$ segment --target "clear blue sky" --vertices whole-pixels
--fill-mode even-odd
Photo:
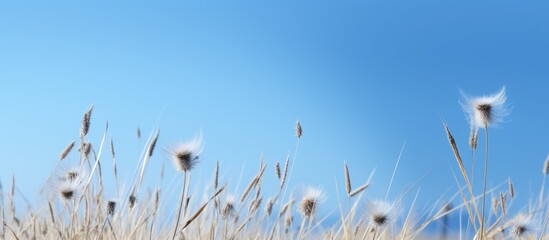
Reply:
[[[305,185],[324,186],[328,193],[327,211],[336,206],[335,177],[343,185],[343,161],[347,161],[355,187],[362,184],[373,169],[378,168],[367,196],[372,199],[383,198],[399,151],[406,144],[390,196],[394,199],[424,175],[428,174],[420,184],[420,206],[426,206],[457,191],[451,172],[459,172],[442,127],[441,118],[449,124],[464,155],[468,156],[467,140],[469,128],[459,102],[459,88],[472,95],[490,94],[506,84],[512,113],[491,135],[491,170],[488,183],[493,187],[511,177],[517,190],[516,209],[525,206],[531,192],[536,193],[542,180],[541,168],[549,150],[548,134],[549,70],[549,4],[545,1],[337,1],[266,2],[259,1],[204,3],[186,3],[163,1],[132,1],[113,3],[109,1],[67,1],[0,3],[0,177],[5,188],[9,186],[14,173],[19,188],[32,199],[55,165],[59,154],[69,141],[78,139],[81,118],[87,107],[95,104],[90,139],[98,145],[107,120],[115,144],[122,180],[130,178],[147,136],[158,127],[160,131],[159,148],[151,161],[147,176],[149,186],[154,186],[160,167],[166,163],[166,182],[179,179],[170,164],[166,152],[175,142],[188,139],[202,129],[206,143],[202,159],[193,176],[194,183],[211,180],[215,160],[219,158],[222,177],[232,189],[243,188],[256,172],[261,154],[269,165],[265,184],[276,187],[272,166],[295,150],[294,126],[296,119],[301,120],[304,131],[291,184],[297,189]],[[135,140],[136,127],[141,127],[144,139]],[[110,156],[104,155],[105,169],[111,164]]]

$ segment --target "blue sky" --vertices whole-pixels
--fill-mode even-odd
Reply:
[[[212,3],[186,3],[165,1],[109,2],[93,1],[49,1],[0,3],[0,163],[0,178],[4,187],[9,186],[13,173],[21,191],[32,199],[55,165],[58,156],[68,142],[78,139],[81,117],[90,105],[95,105],[90,139],[98,145],[107,121],[110,127],[108,135],[113,137],[122,179],[130,179],[147,136],[160,127],[159,149],[151,161],[147,176],[149,186],[156,184],[159,169],[165,163],[168,182],[181,180],[170,166],[167,152],[176,142],[189,139],[202,129],[206,143],[201,163],[195,170],[193,182],[210,181],[215,160],[219,159],[223,178],[233,190],[242,189],[259,167],[260,155],[269,164],[266,185],[276,188],[272,165],[295,151],[294,123],[299,118],[304,130],[291,184],[296,190],[306,185],[323,186],[328,194],[326,213],[337,205],[334,183],[343,184],[343,161],[348,162],[354,186],[361,185],[376,168],[372,186],[366,195],[370,199],[383,198],[400,149],[406,143],[390,197],[395,200],[412,184],[426,175],[420,183],[419,205],[427,207],[440,198],[447,198],[457,191],[452,172],[459,172],[444,133],[441,118],[449,124],[464,155],[468,156],[467,140],[469,128],[459,104],[460,89],[472,95],[491,94],[505,84],[512,113],[500,127],[491,131],[490,186],[496,186],[511,177],[518,193],[514,208],[519,209],[528,202],[530,193],[536,193],[543,179],[541,168],[549,150],[547,141],[549,116],[544,106],[548,103],[549,55],[549,3],[542,1],[459,1],[423,1],[267,2],[247,1]],[[138,141],[135,136],[136,127],[140,127],[145,138]],[[74,153],[67,166],[78,162]],[[111,157],[105,157],[106,166],[110,166]]]

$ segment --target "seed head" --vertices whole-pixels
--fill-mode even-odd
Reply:
[[[270,198],[267,203],[265,207],[265,211],[268,217],[269,216],[270,216],[272,212],[272,207],[273,209],[274,202],[272,198]]]
[[[74,182],[72,182],[66,181],[68,182],[63,182],[58,186],[58,190],[59,198],[64,201],[70,201],[74,199],[78,196],[79,196],[81,188],[81,185]]]
[[[232,195],[228,195],[225,201],[225,204],[221,211],[221,215],[223,219],[227,219],[228,217],[233,216],[235,212],[234,203],[234,198]]]
[[[528,239],[536,233],[538,228],[536,223],[532,215],[524,213],[520,213],[512,219],[511,222],[509,234],[511,238],[515,240],[519,240]]]
[[[276,178],[280,180],[281,178],[281,171],[279,162],[276,162],[275,167],[275,176],[278,177]]]
[[[308,187],[305,191],[305,192],[299,205],[299,211],[302,215],[304,217],[310,217],[314,216],[318,209],[318,205],[325,200],[325,194],[323,190],[319,188]]]
[[[132,193],[129,197],[128,201],[129,203],[129,207],[132,208],[133,208],[133,207],[135,204],[137,200],[136,196],[133,194]]]
[[[469,141],[469,145],[472,150],[475,150],[477,148],[478,136],[478,129],[474,128],[471,128],[471,131]]]
[[[155,147],[159,136],[159,129],[156,133],[156,134],[152,141],[148,150],[148,156],[151,157],[153,153]]]
[[[84,156],[88,157],[91,152],[92,146],[92,144],[88,142],[86,142],[81,145],[81,147],[80,151],[83,155],[84,153]]]
[[[203,144],[202,135],[199,135],[192,140],[188,142],[179,144],[171,153],[172,162],[177,171],[182,172],[187,172],[193,169],[198,161],[200,155],[203,149]]]
[[[116,209],[117,203],[116,201],[111,200],[107,202],[107,214],[112,216],[113,215],[114,215]]]
[[[296,125],[296,136],[299,138],[301,138],[302,134],[302,128],[299,120],[297,120]]]
[[[60,180],[63,181],[77,185],[82,185],[85,178],[85,174],[84,171],[80,168],[71,168],[65,172],[60,176]]]
[[[73,141],[69,143],[66,147],[63,152],[61,152],[60,156],[60,160],[63,160],[70,152],[74,146],[75,145],[75,141]]]
[[[462,103],[463,108],[468,115],[470,121],[473,129],[484,128],[496,125],[502,121],[504,117],[508,115],[509,111],[504,103],[506,102],[505,87],[502,87],[500,91],[490,96],[477,97],[471,98],[466,95],[462,93],[464,100]]]
[[[383,228],[388,225],[396,219],[397,215],[397,209],[395,204],[390,203],[382,201],[374,201],[369,203],[368,208],[368,218],[373,226],[377,228]]]
[[[94,106],[92,105],[87,111],[84,115],[82,122],[82,126],[80,136],[82,138],[88,134],[91,120],[91,116],[92,112]]]

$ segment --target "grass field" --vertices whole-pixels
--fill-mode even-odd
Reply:
[[[347,163],[340,164],[346,180],[337,184],[337,192],[344,193],[346,198],[338,198],[339,205],[334,207],[337,220],[328,221],[326,216],[320,215],[318,209],[325,203],[326,191],[321,187],[309,187],[294,196],[288,184],[292,179],[294,163],[301,160],[296,156],[301,138],[306,136],[299,120],[295,127],[297,149],[284,161],[271,164],[260,161],[255,177],[249,180],[241,192],[227,192],[228,182],[221,182],[219,176],[222,170],[217,162],[211,182],[191,182],[191,174],[194,168],[200,167],[200,156],[203,150],[203,136],[199,134],[188,141],[177,145],[168,151],[174,168],[165,171],[178,171],[183,182],[178,192],[178,204],[169,204],[164,200],[165,192],[160,186],[152,191],[142,189],[143,179],[149,160],[156,152],[159,131],[149,139],[137,165],[131,182],[119,182],[118,171],[126,171],[117,168],[114,142],[106,138],[108,130],[107,126],[101,142],[91,143],[87,138],[92,117],[93,106],[84,115],[79,139],[70,143],[61,151],[58,162],[51,163],[55,168],[38,196],[42,205],[33,207],[31,211],[17,209],[14,199],[16,192],[15,177],[10,187],[1,190],[1,239],[549,239],[546,228],[548,216],[548,199],[543,186],[538,195],[531,197],[529,206],[517,206],[524,210],[515,215],[508,215],[515,190],[511,179],[497,188],[486,189],[486,176],[489,171],[489,129],[509,114],[505,104],[506,100],[505,88],[499,92],[487,97],[468,97],[464,95],[463,107],[470,117],[471,135],[468,143],[456,143],[450,126],[441,123],[441,132],[446,132],[449,142],[448,154],[452,153],[461,172],[455,174],[455,184],[459,190],[449,199],[424,212],[416,213],[413,205],[405,210],[401,205],[402,199],[384,200],[384,196],[368,196],[368,187],[374,183],[369,180],[358,186],[351,186],[352,175]],[[476,161],[484,163],[484,177],[475,179],[470,176],[471,169],[466,169],[464,161]],[[273,192],[262,191],[262,183],[266,174],[275,174],[279,188]],[[79,164],[70,168],[60,168],[69,154],[78,155]],[[104,198],[105,185],[116,186],[118,199]],[[189,194],[189,184],[202,186],[204,197]],[[474,156],[476,148],[486,148],[486,156]],[[104,181],[103,174],[114,174],[115,183]],[[541,172],[547,176],[549,170],[549,158]],[[458,216],[460,222],[450,223],[449,215]],[[485,134],[485,143],[476,142],[480,134]],[[469,149],[458,149],[458,145],[467,145]],[[162,179],[163,171],[157,176]]]

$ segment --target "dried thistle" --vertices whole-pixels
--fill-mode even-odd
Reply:
[[[198,161],[199,156],[203,149],[203,143],[202,136],[200,135],[188,142],[179,144],[175,149],[171,151],[171,156],[173,164],[176,170],[180,172],[187,172],[193,169]]]
[[[368,217],[372,225],[377,228],[383,228],[388,225],[396,219],[397,215],[397,209],[395,204],[390,203],[382,201],[375,201],[370,203],[368,206]]]
[[[107,215],[112,215],[110,216],[114,215],[116,209],[117,203],[116,201],[111,200],[107,202]]]
[[[537,227],[532,215],[524,213],[518,213],[510,222],[511,224],[509,234],[512,239],[531,239],[530,237],[534,236],[535,235],[537,231]]]
[[[128,199],[129,207],[132,208],[133,208],[137,200],[137,197],[133,194],[131,194]]]
[[[322,189],[318,188],[308,187],[305,191],[305,192],[299,205],[299,211],[302,215],[304,217],[310,217],[314,216],[318,208],[318,205],[324,200],[325,196],[324,192]]]
[[[500,91],[490,96],[485,96],[481,97],[471,98],[466,95],[462,93],[464,100],[462,103],[463,108],[468,115],[473,129],[483,128],[487,128],[491,125],[497,125],[509,112],[505,105],[506,99],[505,91],[505,87],[501,87]]]
[[[302,128],[299,120],[297,120],[296,125],[296,134],[297,138],[301,138],[302,134]]]
[[[66,157],[70,152],[73,148],[75,144],[75,141],[71,141],[61,153],[60,156],[60,161],[66,158]]]
[[[67,202],[71,200],[76,199],[80,194],[81,186],[72,182],[63,182],[58,188],[59,198],[64,201]]]

